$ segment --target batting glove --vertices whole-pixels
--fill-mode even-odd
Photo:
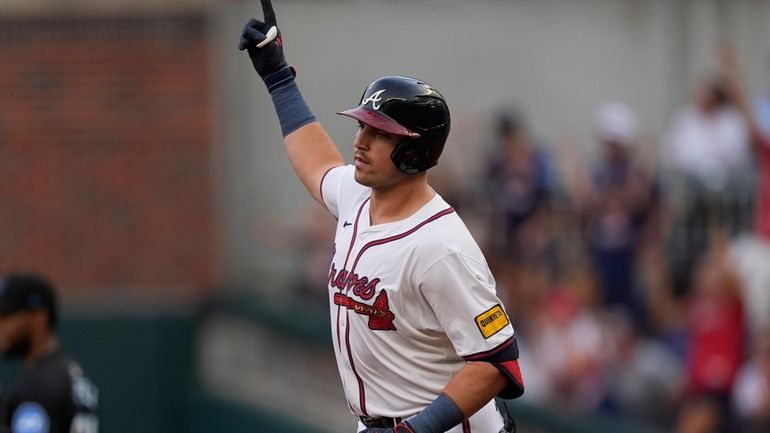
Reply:
[[[241,51],[246,50],[256,71],[265,82],[270,92],[294,80],[295,73],[293,69],[287,65],[283,51],[283,45],[281,33],[278,29],[275,14],[270,0],[261,0],[264,16],[264,22],[253,18],[249,19],[246,23],[241,34],[238,47]]]

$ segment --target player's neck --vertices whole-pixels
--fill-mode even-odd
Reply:
[[[25,366],[30,366],[34,364],[42,358],[58,349],[59,343],[55,335],[51,333],[47,333],[40,336],[32,341],[32,345],[24,361]]]
[[[377,225],[401,220],[410,216],[416,212],[434,197],[436,193],[429,187],[425,174],[403,182],[388,188],[382,188],[372,189],[369,211],[370,221],[370,225]]]

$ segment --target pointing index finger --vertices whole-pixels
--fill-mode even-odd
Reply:
[[[265,23],[270,26],[274,26],[277,25],[276,19],[272,4],[271,5],[271,0],[261,0],[261,3],[263,11]]]

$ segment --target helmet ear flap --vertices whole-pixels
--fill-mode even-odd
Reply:
[[[430,149],[423,140],[417,139],[403,139],[396,147],[391,154],[391,158],[395,165],[403,172],[407,174],[416,174],[429,168],[437,164],[435,162],[431,163]]]
[[[419,146],[416,146],[415,140],[404,139],[397,145],[391,154],[391,158],[395,165],[403,172],[407,174],[415,174],[420,171],[418,167],[422,157],[419,151]]]

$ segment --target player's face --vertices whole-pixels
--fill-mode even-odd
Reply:
[[[29,350],[31,339],[31,321],[29,312],[17,312],[0,316],[0,353],[7,357],[20,356],[24,357]]]
[[[362,185],[374,188],[387,188],[396,184],[405,176],[391,160],[391,154],[401,139],[399,136],[385,132],[368,125],[359,122],[359,128],[354,143],[354,150],[355,180]]]

